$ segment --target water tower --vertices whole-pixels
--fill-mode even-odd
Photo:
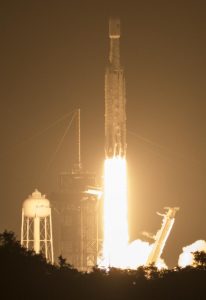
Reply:
[[[53,263],[54,260],[53,255],[53,245],[52,228],[51,213],[51,209],[49,200],[36,189],[23,203],[22,214],[21,239],[21,245],[25,247],[30,250],[34,250],[37,253],[43,253],[47,260]]]

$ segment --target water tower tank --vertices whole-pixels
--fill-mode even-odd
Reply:
[[[49,200],[45,198],[45,195],[43,195],[36,189],[32,194],[32,195],[28,197],[29,198],[25,200],[23,204],[24,214],[27,217],[33,218],[36,217],[45,217],[49,216],[50,212],[50,204]]]

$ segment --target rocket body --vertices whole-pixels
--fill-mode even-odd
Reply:
[[[116,156],[125,157],[126,153],[126,114],[125,107],[126,103],[125,86],[125,81],[123,69],[120,64],[120,50],[119,46],[120,34],[120,21],[117,19],[110,19],[109,26],[110,50],[109,59],[109,63],[106,69],[105,78],[105,152],[106,158],[110,158]]]

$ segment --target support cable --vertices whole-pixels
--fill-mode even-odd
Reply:
[[[67,127],[66,128],[65,133],[64,131],[63,135],[60,140],[55,151],[51,157],[51,159],[49,161],[48,165],[46,169],[46,173],[48,171],[52,164],[55,158],[59,151],[60,150],[65,138],[71,127],[73,121],[77,113],[77,111],[76,109],[73,113],[73,115]]]

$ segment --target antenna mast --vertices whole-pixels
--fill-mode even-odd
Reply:
[[[81,130],[80,113],[80,109],[77,109],[76,116],[76,141],[77,145],[76,150],[77,151],[75,164],[74,169],[75,167],[75,171],[80,172],[81,168],[82,168],[81,161]]]

